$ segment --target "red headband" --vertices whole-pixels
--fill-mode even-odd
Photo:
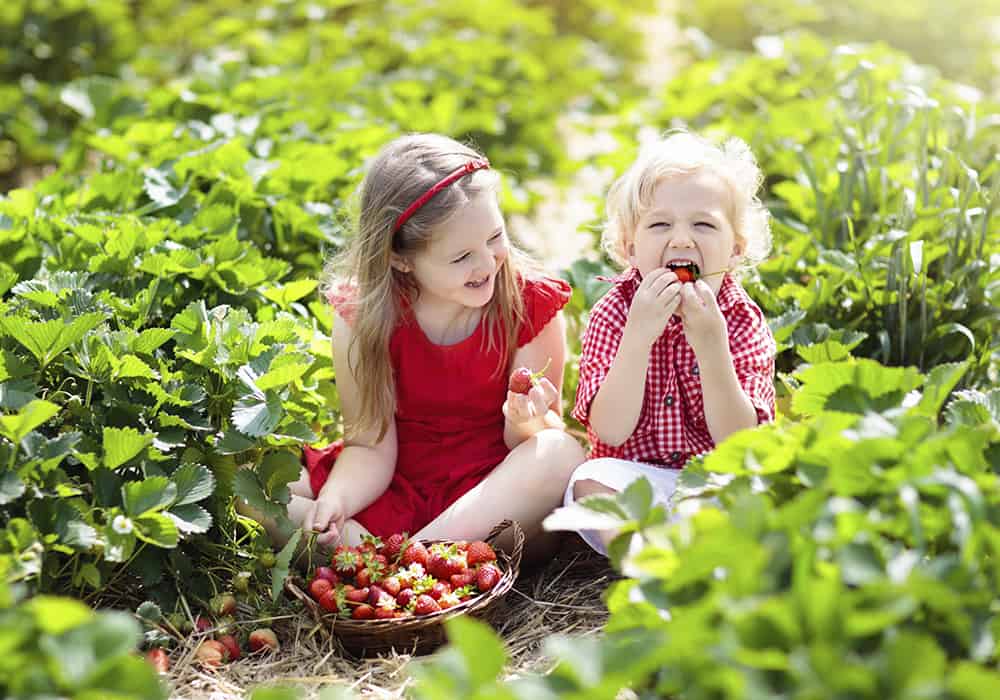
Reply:
[[[439,192],[461,178],[477,170],[489,168],[489,161],[484,157],[470,161],[453,171],[431,187],[409,206],[397,219],[394,226],[393,233],[397,232],[407,220],[415,214],[422,206]]]

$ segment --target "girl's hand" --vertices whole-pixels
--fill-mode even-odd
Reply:
[[[545,377],[540,377],[526,395],[508,390],[506,401],[501,409],[509,422],[518,425],[545,418],[551,406],[558,404],[559,395],[554,385]]]
[[[656,268],[648,273],[641,282],[631,303],[626,324],[625,333],[642,340],[650,348],[663,333],[669,320],[678,308],[681,298],[679,292],[684,285],[679,282],[675,273],[665,268]]]
[[[707,283],[702,280],[681,285],[680,295],[681,303],[677,312],[683,322],[683,329],[687,340],[697,356],[704,348],[728,343],[726,322],[719,308],[715,294]]]
[[[311,508],[303,520],[303,526],[319,533],[316,541],[322,548],[331,549],[341,540],[344,522],[348,519],[339,497],[334,494],[325,494],[322,490]]]

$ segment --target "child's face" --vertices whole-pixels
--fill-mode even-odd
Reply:
[[[470,201],[434,230],[429,244],[425,249],[392,264],[410,273],[419,287],[421,302],[479,308],[488,303],[494,294],[497,274],[507,257],[507,243],[504,222],[494,194],[487,192]]]
[[[728,186],[716,175],[704,169],[690,174],[682,174],[663,179],[655,188],[650,206],[641,215],[631,241],[626,244],[630,264],[638,268],[643,276],[672,262],[695,262],[703,275],[731,268],[736,264],[739,253],[736,236],[727,212],[730,208],[731,196]],[[722,274],[706,277],[705,281],[717,294],[723,278]]]

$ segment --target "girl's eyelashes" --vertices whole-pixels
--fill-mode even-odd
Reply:
[[[452,263],[461,263],[469,257],[470,253],[467,252],[452,260]],[[503,236],[503,232],[501,231],[490,237],[489,242],[492,243],[499,241]]]
[[[707,221],[700,221],[695,223],[696,226],[706,226],[710,228],[715,229],[715,225],[711,222]]]

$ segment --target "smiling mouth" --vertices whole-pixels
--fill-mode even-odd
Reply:
[[[464,286],[475,289],[479,289],[489,282],[491,276],[489,275],[479,281],[471,282],[467,282]]]

